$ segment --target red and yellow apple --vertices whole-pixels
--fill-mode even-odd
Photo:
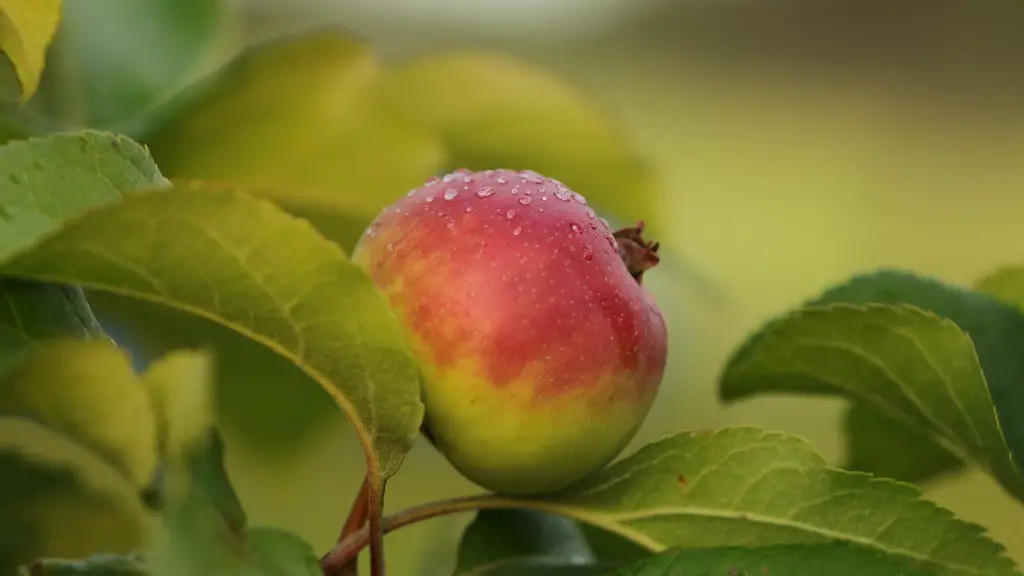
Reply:
[[[557,181],[529,171],[493,170],[472,173],[463,169],[441,178],[434,178],[383,211],[363,234],[352,256],[387,297],[409,338],[411,350],[423,370],[424,432],[459,472],[485,489],[508,494],[539,494],[557,491],[604,467],[622,451],[645,419],[660,386],[666,364],[667,332],[661,312],[641,281],[644,271],[658,264],[657,245],[643,240],[643,224],[613,232],[580,195]]]

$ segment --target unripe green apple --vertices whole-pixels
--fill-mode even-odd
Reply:
[[[581,196],[557,181],[529,171],[491,170],[473,173],[461,169],[414,190],[381,213],[359,240],[353,257],[386,295],[409,337],[411,348],[424,373],[425,433],[461,474],[486,489],[508,494],[539,494],[559,490],[604,467],[620,453],[645,419],[660,386],[666,362],[667,334],[662,314],[641,281],[644,271],[658,264],[657,245],[642,239],[643,224],[614,233]]]

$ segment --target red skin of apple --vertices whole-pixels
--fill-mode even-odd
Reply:
[[[614,233],[582,198],[559,182],[528,171],[494,170],[472,173],[463,170],[432,180],[385,210],[367,229],[352,256],[388,298],[406,333],[424,374],[425,433],[461,474],[486,489],[507,494],[537,494],[557,491],[604,467],[622,451],[645,419],[660,386],[666,364],[667,332],[661,312],[640,281],[643,271],[657,263],[657,246],[641,240],[642,225]]]

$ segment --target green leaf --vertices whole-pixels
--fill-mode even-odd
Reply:
[[[573,564],[563,559],[544,556],[510,558],[479,566],[467,572],[459,572],[457,576],[602,576],[608,575],[615,567],[614,565],[600,564]]]
[[[170,184],[161,174],[143,147],[126,138],[102,132],[85,131],[12,142],[0,148],[0,178],[4,192],[0,200],[0,259],[25,247],[41,236],[51,232],[59,225],[60,220],[97,206],[116,202],[125,192]]]
[[[867,404],[857,403],[847,410],[843,423],[847,447],[846,463],[842,467],[846,469],[870,472],[880,476],[909,482],[918,483],[963,469],[964,461],[951,453],[917,428],[905,425],[900,421],[887,416]]]
[[[698,576],[759,576],[767,574],[774,576],[931,576],[931,572],[910,568],[879,553],[844,545],[825,544],[821,545],[789,545],[754,548],[738,547],[697,550],[672,550],[616,572],[616,576],[664,576],[675,575]]]
[[[61,0],[0,0],[0,51],[7,55],[13,65],[21,87],[20,103],[29,100],[35,93],[45,67],[47,50],[56,31],[61,18]]]
[[[155,470],[157,458],[157,442],[156,417],[150,397],[137,376],[127,355],[107,341],[57,341],[38,346],[29,352],[22,363],[10,371],[0,387],[0,414],[14,415],[31,418],[76,441],[89,448],[123,475],[126,481],[139,490],[148,484]]]
[[[829,468],[804,440],[785,434],[746,427],[674,435],[648,445],[561,494],[535,501],[499,500],[491,508],[525,507],[558,514],[593,524],[629,539],[656,553],[671,548],[755,547],[797,544],[844,543],[877,552],[892,560],[942,575],[1019,575],[1012,560],[1005,555],[1003,547],[984,536],[982,527],[958,520],[949,511],[921,498],[921,491],[912,485]]]
[[[1024,316],[1017,310],[983,293],[955,288],[930,279],[899,271],[885,271],[859,276],[827,292],[807,306],[768,323],[741,346],[724,370],[719,394],[728,401],[766,392],[839,393],[866,403],[909,426],[933,435],[945,448],[991,472],[1010,493],[1024,499],[1024,482],[1011,454],[1024,454],[1024,411],[1019,383],[1024,377],[1024,355],[1018,354],[1016,342],[1024,338]],[[835,302],[895,304],[906,301],[909,305],[859,307]]]
[[[123,555],[101,554],[78,560],[44,559],[22,568],[21,576],[148,576],[148,572],[145,566],[144,559],[138,555]]]
[[[248,187],[288,208],[294,206],[356,216],[360,232],[378,212],[411,188],[420,185],[443,164],[443,152],[435,137],[423,130],[397,120],[379,106],[371,90],[381,74],[381,66],[365,44],[341,30],[330,28],[278,39],[253,48],[173,102],[165,123],[145,140],[164,173],[172,178],[230,182]]]
[[[596,105],[586,94],[550,72],[505,55],[485,52],[458,51],[431,54],[406,61],[391,69],[378,90],[391,108],[400,116],[440,136],[448,152],[448,167],[531,169],[564,182],[602,210],[631,222],[646,220],[656,230],[662,223],[657,220],[658,180],[610,118],[610,114]]]
[[[213,355],[204,351],[175,351],[149,364],[142,378],[149,390],[155,404],[160,425],[160,451],[173,463],[180,461],[199,443],[206,440],[208,431],[215,423],[213,393]]]
[[[248,548],[253,569],[244,574],[268,576],[322,576],[318,557],[311,545],[295,535],[280,529],[259,527],[247,532]]]
[[[1024,310],[1024,264],[1014,264],[1001,267],[985,275],[975,283],[978,290],[992,295],[1006,302]]]
[[[37,134],[88,127],[135,135],[146,127],[153,110],[208,68],[235,39],[226,34],[232,25],[228,3],[222,0],[78,0],[64,2],[62,22],[54,37],[48,64],[37,95],[27,106],[15,111],[14,120]]]
[[[164,304],[220,323],[257,341],[296,364],[325,389],[351,419],[370,459],[371,475],[392,476],[416,438],[423,415],[417,367],[407,353],[400,328],[382,296],[363,272],[349,262],[345,254],[308,225],[266,202],[218,186],[184,185],[126,197],[120,202],[78,214],[55,233],[26,239],[37,242],[0,265],[0,273],[55,282],[71,283]]]
[[[580,524],[579,528],[584,535],[591,549],[599,562],[612,563],[618,565],[633,563],[650,556],[650,552],[634,542],[613,533],[589,524]]]
[[[459,546],[456,573],[461,574],[497,562],[523,557],[542,556],[565,563],[577,564],[594,562],[594,557],[585,538],[574,522],[566,518],[531,510],[485,510],[480,512],[464,533]]]
[[[81,289],[74,287],[51,285],[0,277],[0,375],[22,360],[26,352],[41,342],[59,338],[77,339],[106,338],[87,303]]]

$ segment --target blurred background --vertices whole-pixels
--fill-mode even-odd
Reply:
[[[214,178],[252,183],[349,247],[375,210],[432,174],[459,166],[531,168],[563,180],[592,200],[612,221],[646,217],[668,254],[665,265],[649,275],[649,286],[668,317],[671,345],[669,370],[658,402],[633,446],[677,430],[753,424],[801,434],[837,465],[843,458],[840,401],[774,397],[723,407],[717,399],[717,374],[734,347],[761,322],[857,272],[893,265],[965,285],[998,265],[1024,258],[1024,162],[1024,34],[1024,4],[1018,1],[800,0],[630,0],[289,0],[66,0],[65,16],[39,98],[6,120],[10,134],[88,124],[133,133],[148,144],[166,176]],[[333,542],[364,471],[358,447],[346,423],[319,389],[282,361],[233,335],[197,320],[102,295],[89,298],[115,334],[145,359],[174,345],[215,342],[221,354],[220,400],[231,474],[254,522],[283,525],[325,549]],[[1024,563],[1024,510],[985,475],[972,471],[943,476],[925,486],[929,496],[968,520],[984,525]],[[470,518],[456,517],[413,526],[387,537],[393,574],[448,575],[460,529]],[[421,441],[388,489],[388,509],[477,491]],[[356,35],[368,50],[335,39],[342,29]],[[243,51],[249,55],[223,73],[214,73]],[[299,34],[312,27],[320,35],[304,42]]]

